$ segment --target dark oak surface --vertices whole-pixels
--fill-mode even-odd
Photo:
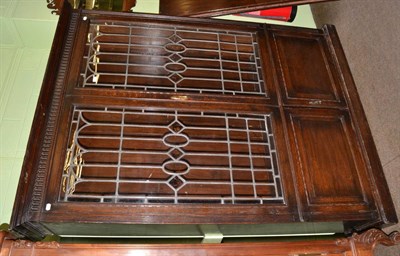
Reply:
[[[116,255],[124,256],[133,255],[147,255],[151,256],[164,255],[202,255],[259,256],[263,255],[284,256],[298,256],[302,255],[325,256],[373,256],[375,246],[381,244],[388,246],[392,246],[400,242],[400,236],[397,231],[388,236],[379,230],[373,229],[359,235],[355,233],[351,238],[318,240],[307,240],[291,242],[237,243],[213,244],[136,244],[80,244],[49,242],[38,242],[34,243],[26,240],[14,240],[7,236],[4,241],[0,240],[0,256],[23,256],[27,255],[36,256],[43,256],[52,255],[56,256],[77,255],[86,255],[93,254],[101,256]],[[4,238],[6,233],[2,232],[0,238]]]
[[[341,73],[330,52],[329,40],[326,39],[327,34],[322,31],[305,32],[281,29],[271,29],[269,33],[270,38],[269,43],[274,49],[276,67],[280,72],[278,71],[279,87],[284,105],[297,105],[327,107],[345,107],[346,103],[341,85]]]
[[[306,214],[305,218],[315,220],[326,219],[330,211],[335,219],[342,214],[344,219],[349,219],[353,216],[357,218],[363,215],[367,218],[375,218],[376,210],[373,204],[373,196],[369,189],[366,165],[362,158],[357,142],[352,139],[356,136],[351,124],[350,118],[347,111],[311,109],[304,111],[299,109],[291,108],[286,111],[287,122],[291,127],[290,139],[292,143],[292,154],[298,159],[297,166],[297,175],[298,187],[303,196],[302,201]],[[350,209],[341,213],[343,207]]]
[[[212,17],[230,14],[233,14],[271,8],[275,8],[292,5],[308,4],[326,1],[328,0],[219,0],[209,1],[187,0],[160,0],[160,9],[159,13],[164,15],[179,16],[202,17]]]
[[[148,224],[229,224],[315,222],[331,221],[344,223],[348,232],[395,223],[397,219],[367,123],[338,38],[333,26],[326,26],[320,30],[185,18],[78,10],[71,11],[66,5],[61,16],[40,97],[18,190],[11,225],[15,235],[36,240],[53,233],[51,226],[60,225],[60,231],[71,223]]]

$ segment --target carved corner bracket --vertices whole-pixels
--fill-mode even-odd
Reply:
[[[373,249],[376,245],[381,244],[387,246],[392,246],[398,244],[400,244],[400,232],[392,232],[392,233],[388,235],[381,230],[377,229],[372,229],[360,234],[355,234],[349,239],[351,239],[356,243],[360,243],[362,244],[371,246]]]
[[[355,233],[351,237],[347,238],[341,239],[336,240],[336,244],[340,246],[351,246],[353,250],[357,250],[367,249],[372,251],[379,244],[387,246],[392,246],[400,244],[400,232],[396,231],[388,235],[381,230],[377,229],[372,229],[360,234]]]

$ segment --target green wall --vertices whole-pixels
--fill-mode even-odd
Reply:
[[[8,223],[11,215],[15,194],[32,121],[54,33],[58,16],[51,15],[45,0],[0,0],[0,7],[0,127],[0,223]],[[306,27],[315,27],[309,6],[301,6],[297,18],[292,25]],[[158,13],[158,0],[139,0],[134,10],[136,12]],[[231,16],[230,19],[238,19]]]
[[[0,122],[0,223],[9,222],[20,172],[35,108],[39,93],[58,17],[49,13],[45,0],[0,0],[0,7]]]

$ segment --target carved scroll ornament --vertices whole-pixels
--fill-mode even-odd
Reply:
[[[377,229],[372,229],[360,234],[354,233],[351,237],[337,240],[336,244],[340,246],[345,246],[350,245],[354,248],[368,247],[372,250],[379,244],[387,246],[392,246],[400,244],[400,232],[396,231],[388,235],[381,230]]]

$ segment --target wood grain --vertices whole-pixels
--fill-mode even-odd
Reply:
[[[200,17],[212,17],[230,14],[234,14],[244,12],[248,12],[258,10],[282,7],[292,5],[308,4],[326,1],[328,0],[233,0],[216,0],[212,1],[182,0],[160,0],[160,8],[159,13],[164,15],[177,16]]]
[[[61,17],[30,140],[30,147],[23,168],[11,227],[17,235],[39,241],[55,226],[67,231],[69,223],[118,224],[241,224],[309,222],[344,222],[348,232],[383,226],[397,221],[388,191],[362,109],[336,34],[330,25],[320,30],[210,20],[66,9]]]

